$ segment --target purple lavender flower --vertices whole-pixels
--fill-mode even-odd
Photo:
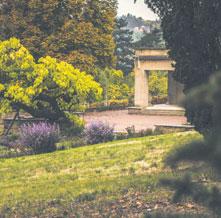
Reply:
[[[20,143],[25,146],[31,147],[35,153],[40,153],[51,152],[55,150],[56,150],[56,142],[58,142],[59,138],[59,129],[57,125],[55,124],[50,124],[46,122],[40,122],[36,124],[25,124],[21,126],[20,137]]]
[[[104,123],[99,121],[97,122],[93,122],[91,123],[87,126],[86,127],[85,131],[84,131],[86,139],[89,144],[94,144],[111,141],[114,139],[114,127],[111,127],[108,123]]]

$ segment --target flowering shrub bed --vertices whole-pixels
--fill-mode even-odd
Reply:
[[[20,137],[20,144],[29,147],[33,150],[33,152],[38,154],[41,153],[51,152],[56,150],[56,142],[58,142],[59,138],[59,129],[57,125],[55,124],[50,124],[45,122],[41,122],[37,124],[25,124],[21,126]]]
[[[84,132],[85,138],[86,136],[86,141],[90,144],[96,144],[104,142],[112,141],[114,138],[114,127],[111,127],[109,124],[101,122],[94,122],[90,124],[89,124],[86,128]]]

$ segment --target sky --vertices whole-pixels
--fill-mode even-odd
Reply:
[[[137,2],[138,3],[134,4],[134,0],[118,0],[119,3],[118,8],[118,15],[127,15],[129,13],[138,17],[141,17],[147,20],[155,20],[157,19],[157,15],[156,15],[144,4],[144,0],[137,0]]]

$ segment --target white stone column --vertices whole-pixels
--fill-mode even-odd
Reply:
[[[147,74],[145,70],[141,69],[139,66],[139,60],[136,64],[134,71],[135,73],[135,106],[144,108],[148,107],[148,97],[149,93],[148,86]]]

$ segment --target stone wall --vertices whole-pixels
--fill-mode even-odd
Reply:
[[[188,125],[176,125],[178,126],[174,125],[156,125],[155,127],[155,131],[156,133],[165,134],[180,132],[192,131],[194,130],[194,126]]]
[[[13,125],[11,131],[16,133],[17,132],[18,132],[20,126],[24,125],[25,124],[30,124],[37,123],[45,121],[45,119],[41,119],[29,118],[20,118],[15,120]],[[4,118],[3,120],[3,124],[4,132],[8,129],[11,124],[11,123],[13,120],[13,118]]]

